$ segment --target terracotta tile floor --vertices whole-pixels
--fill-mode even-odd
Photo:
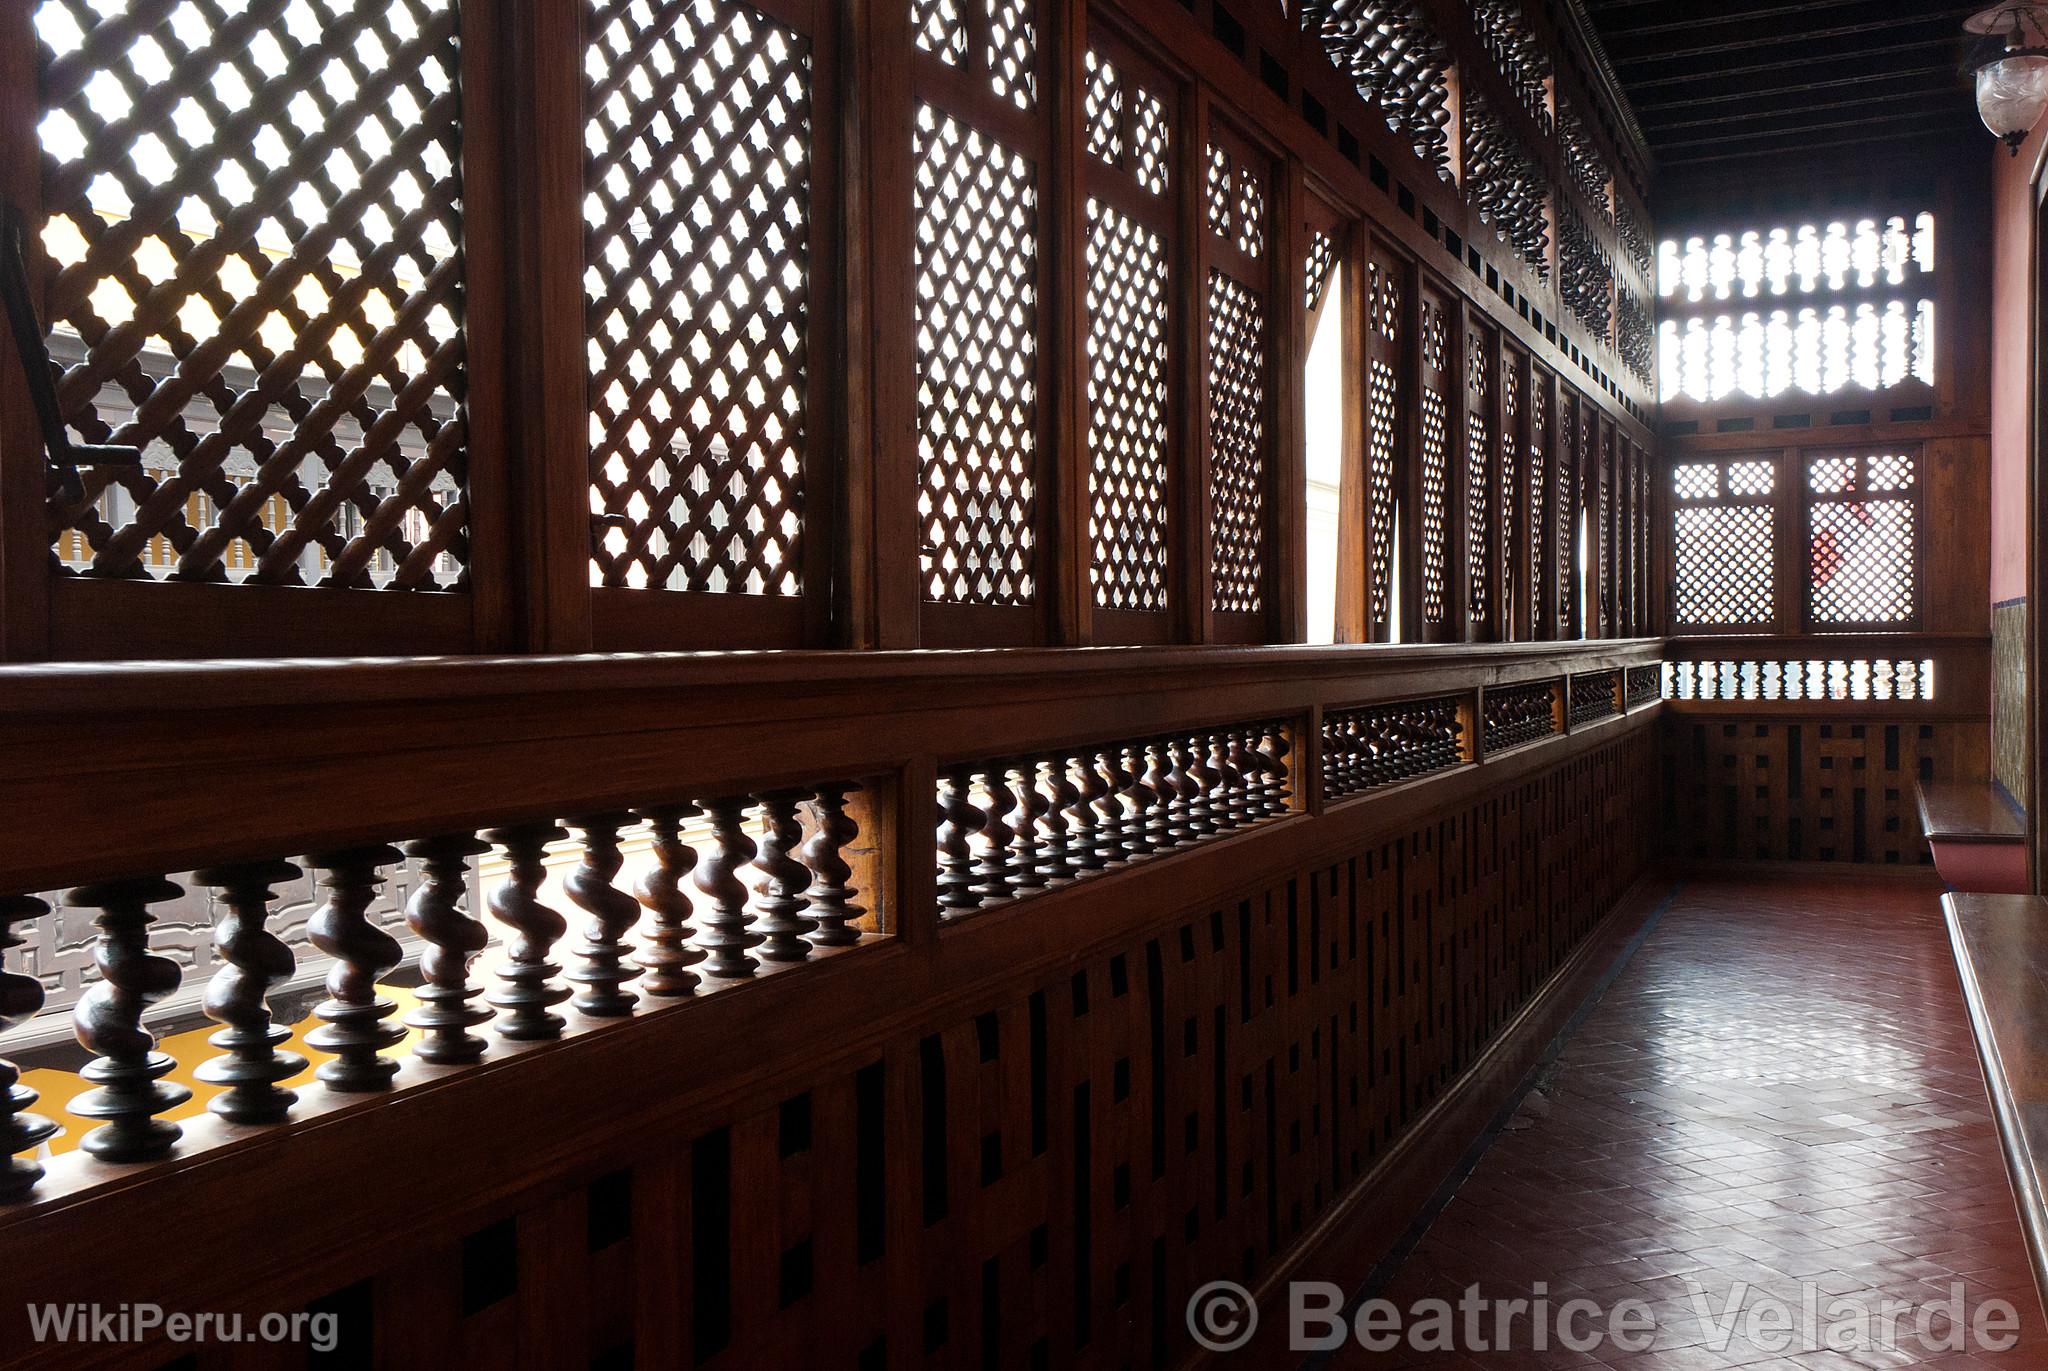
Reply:
[[[1687,881],[1644,943],[1381,1294],[1400,1308],[1431,1296],[1453,1300],[1475,1282],[1487,1297],[1528,1298],[1542,1281],[1553,1299],[1645,1300],[1658,1319],[1651,1351],[1535,1352],[1525,1319],[1513,1351],[1370,1354],[1351,1346],[1330,1364],[1347,1371],[1412,1365],[1643,1368],[1975,1366],[2048,1367],[2048,1345],[1932,885],[1904,875],[1899,881],[1720,878]],[[1835,1294],[1876,1312],[1883,1299],[1946,1302],[1952,1280],[1967,1282],[1966,1304],[2002,1297],[2018,1311],[2018,1348],[2002,1354],[1947,1351],[1943,1319],[1929,1351],[1906,1318],[1899,1351],[1812,1351],[1748,1339],[1738,1319],[1732,1341],[1717,1351],[1714,1326],[1698,1317],[1687,1280],[1699,1281],[1718,1311],[1737,1282],[1799,1310],[1803,1281],[1817,1285],[1823,1321],[1848,1345],[1857,1328],[1826,1313]]]

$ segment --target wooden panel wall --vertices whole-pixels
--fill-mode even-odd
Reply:
[[[1983,721],[1908,717],[1773,714],[1761,717],[1668,715],[1662,724],[1662,809],[1669,850],[1685,859],[1782,860],[1915,865],[1930,861],[1915,809],[1915,780],[1984,779],[1988,765],[1988,735]]]

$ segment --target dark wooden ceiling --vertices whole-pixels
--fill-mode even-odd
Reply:
[[[1823,152],[1833,161],[1927,150],[1977,135],[1990,147],[1976,117],[1970,86],[1958,70],[1966,45],[1960,23],[1989,0],[1960,5],[1919,0],[1579,0],[1633,109],[1662,182],[1731,176]]]

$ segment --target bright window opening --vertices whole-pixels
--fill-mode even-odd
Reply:
[[[1326,275],[1320,308],[1312,314],[1312,334],[1304,368],[1306,475],[1307,642],[1326,645],[1335,642],[1340,490],[1345,432],[1343,393],[1344,366],[1342,306],[1344,291],[1341,263],[1332,263]]]

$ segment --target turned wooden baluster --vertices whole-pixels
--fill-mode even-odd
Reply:
[[[274,886],[300,877],[302,869],[286,860],[208,867],[194,872],[194,879],[217,890],[226,912],[214,925],[214,945],[223,964],[209,982],[202,1005],[208,1017],[225,1026],[208,1040],[224,1054],[202,1063],[194,1074],[202,1083],[226,1087],[209,1102],[210,1111],[232,1123],[258,1125],[283,1121],[298,1096],[279,1084],[306,1069],[305,1057],[276,1049],[291,1036],[289,1027],[273,1022],[268,993],[291,978],[297,963],[289,947],[267,928]]]
[[[1193,804],[1196,787],[1188,773],[1189,752],[1187,738],[1175,735],[1164,743],[1171,765],[1166,778],[1172,792],[1169,805],[1170,831],[1174,845],[1181,845],[1200,837],[1200,831],[1196,825]]]
[[[682,886],[698,860],[695,849],[681,839],[681,824],[702,811],[695,805],[686,802],[674,805],[645,807],[634,812],[648,822],[656,865],[643,876],[636,889],[639,901],[649,912],[638,961],[645,973],[640,985],[651,995],[666,997],[691,995],[701,981],[689,968],[704,960],[705,952],[691,942],[693,904]]]
[[[1129,797],[1133,808],[1126,830],[1126,850],[1134,856],[1148,855],[1155,850],[1153,826],[1159,807],[1158,793],[1151,781],[1147,779],[1147,754],[1144,744],[1132,744],[1125,749],[1123,770],[1127,779],[1124,793]]]
[[[940,861],[939,884],[939,905],[947,910],[970,911],[980,908],[981,896],[977,891],[976,865],[970,839],[982,830],[985,816],[972,799],[973,767],[959,766],[945,772],[945,792],[939,807],[939,816],[942,821],[937,838]]]
[[[1207,836],[1220,830],[1219,818],[1212,798],[1215,776],[1207,766],[1208,734],[1197,732],[1186,739],[1187,764],[1184,770],[1189,800],[1188,825],[1197,837]]]
[[[1065,762],[1076,782],[1075,800],[1068,810],[1073,826],[1070,848],[1070,861],[1080,874],[1102,869],[1108,861],[1102,829],[1103,815],[1097,810],[1097,802],[1108,790],[1097,768],[1097,758],[1091,750],[1069,755]]]
[[[1066,759],[1056,756],[1046,761],[1048,784],[1045,818],[1049,836],[1044,869],[1050,878],[1057,880],[1071,878],[1075,869],[1076,830],[1071,811],[1080,801],[1079,791],[1073,784]]]
[[[178,1124],[155,1117],[188,1101],[190,1090],[161,1079],[176,1067],[171,1057],[155,1050],[156,1038],[142,1023],[146,1009],[177,990],[181,974],[176,962],[148,951],[149,905],[178,897],[182,888],[158,876],[96,883],[70,890],[64,898],[73,906],[99,909],[94,959],[102,979],[87,990],[73,1012],[78,1042],[99,1055],[78,1073],[97,1088],[72,1101],[68,1111],[80,1117],[106,1121],[84,1134],[79,1147],[105,1162],[151,1161],[168,1155],[183,1131]]]
[[[1100,750],[1091,760],[1090,769],[1102,783],[1101,792],[1093,799],[1093,807],[1100,820],[1098,835],[1099,849],[1106,862],[1124,862],[1129,854],[1126,848],[1126,816],[1123,796],[1131,778],[1124,767],[1122,749],[1112,744]]]
[[[1013,857],[1011,848],[1014,832],[1009,816],[1015,802],[1007,787],[1004,770],[1001,763],[993,763],[982,772],[988,802],[981,831],[983,846],[974,870],[977,891],[984,900],[1004,900],[1012,897]]]
[[[1231,752],[1238,747],[1238,739],[1234,730],[1210,734],[1209,766],[1218,786],[1216,806],[1219,828],[1228,830],[1248,822],[1253,815],[1245,789],[1245,777],[1238,767],[1232,764]]]
[[[816,926],[816,921],[806,916],[810,903],[806,893],[812,881],[811,869],[795,856],[803,835],[796,807],[811,798],[814,792],[805,788],[764,792],[756,797],[762,806],[762,842],[757,864],[760,911],[755,927],[762,936],[761,959],[782,964],[808,959],[812,948],[806,937]]]
[[[692,881],[711,902],[711,908],[700,920],[700,942],[709,955],[705,968],[709,975],[727,979],[752,977],[758,964],[748,951],[762,942],[762,936],[748,929],[748,889],[736,873],[755,858],[757,846],[743,828],[747,802],[744,797],[729,797],[705,803],[717,841],[711,853],[699,861]]]
[[[1046,810],[1046,801],[1039,789],[1037,761],[1028,758],[1015,760],[1008,767],[1008,790],[1013,800],[1012,817],[1017,825],[1013,882],[1021,892],[1043,888],[1047,883],[1040,846],[1039,822]]]
[[[1273,725],[1260,730],[1256,751],[1258,763],[1263,778],[1262,793],[1262,810],[1265,815],[1278,815],[1286,813],[1289,807],[1288,781],[1289,774],[1286,762],[1290,747],[1285,727]]]
[[[563,882],[566,894],[586,915],[582,940],[574,950],[578,959],[566,978],[581,988],[570,1001],[577,1010],[592,1017],[618,1017],[630,1014],[639,997],[623,987],[641,974],[639,967],[628,960],[626,938],[640,918],[640,902],[612,883],[624,865],[617,833],[635,820],[629,812],[616,812],[567,821],[581,836],[582,860]]]
[[[7,1160],[0,1167],[0,1203],[26,1196],[44,1174],[42,1166],[32,1159],[19,1156],[59,1133],[59,1125],[47,1118],[27,1111],[40,1098],[35,1090],[20,1083],[20,1071],[12,1061],[0,1057],[0,1145]],[[0,1033],[31,1017],[42,1008],[45,997],[43,985],[34,977],[5,969],[5,953],[24,943],[11,926],[36,919],[49,913],[46,903],[29,896],[0,896]]]
[[[1154,852],[1163,852],[1177,845],[1182,839],[1175,829],[1179,787],[1172,777],[1173,766],[1168,745],[1164,740],[1153,740],[1145,746],[1148,764],[1143,777],[1143,784],[1152,794],[1145,821],[1144,832],[1148,848]]]
[[[400,845],[407,856],[422,862],[422,874],[407,903],[407,924],[427,945],[420,958],[422,984],[416,993],[421,1005],[406,1018],[407,1025],[423,1033],[413,1053],[421,1060],[439,1064],[466,1064],[481,1059],[488,1042],[467,1030],[494,1017],[489,1005],[471,1003],[483,990],[469,979],[470,966],[489,941],[488,929],[462,906],[467,896],[468,858],[490,851],[490,845],[469,832],[411,841]]]
[[[486,997],[488,1003],[503,1013],[496,1030],[511,1041],[540,1041],[559,1037],[567,1021],[552,1008],[570,998],[571,989],[556,978],[562,968],[552,959],[554,946],[567,930],[567,919],[537,898],[547,876],[544,858],[548,844],[567,836],[566,830],[549,821],[489,829],[481,835],[505,849],[509,868],[503,881],[490,894],[488,904],[493,916],[511,931],[497,985]]]
[[[847,796],[861,787],[853,783],[821,784],[811,805],[813,832],[798,854],[813,876],[810,912],[818,925],[810,940],[819,947],[849,946],[859,943],[861,935],[854,922],[867,911],[853,901],[858,892],[852,882],[853,871],[844,858],[844,852],[859,835],[859,825],[846,808]]]
[[[335,960],[326,981],[329,997],[313,1010],[324,1025],[307,1035],[307,1045],[335,1055],[315,1073],[332,1089],[349,1093],[388,1089],[400,1065],[380,1051],[404,1040],[404,1027],[384,1021],[395,1011],[395,1003],[377,993],[377,980],[401,963],[403,953],[396,939],[368,919],[367,913],[383,882],[381,866],[402,860],[402,852],[387,845],[376,845],[311,856],[307,863],[321,872],[326,898],[309,923],[308,935],[317,948]]]

